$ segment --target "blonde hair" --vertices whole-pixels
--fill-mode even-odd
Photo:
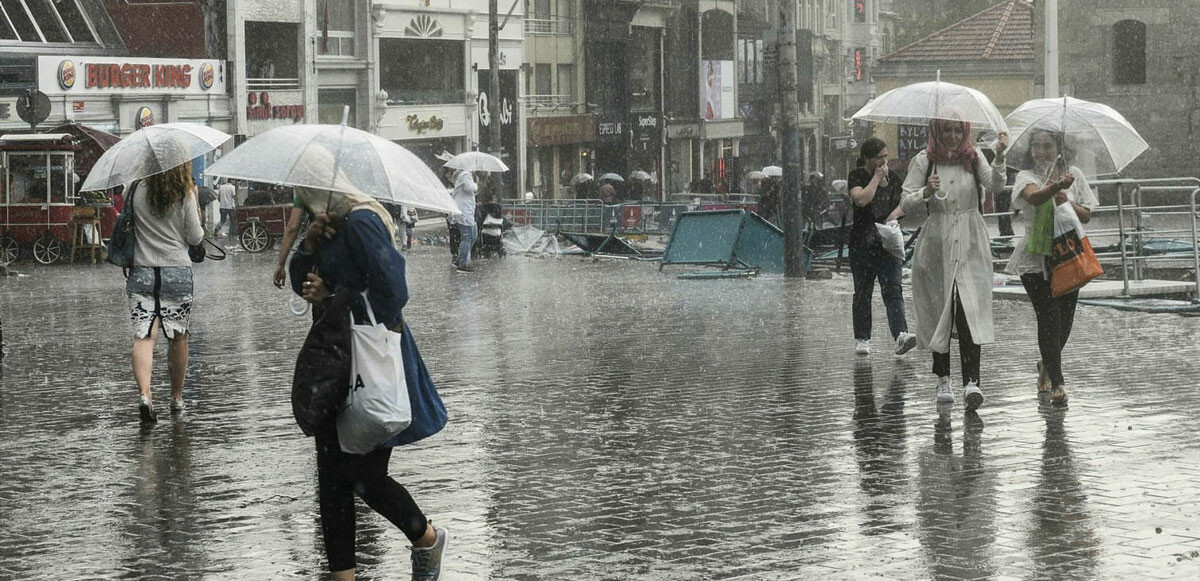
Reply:
[[[183,200],[185,195],[195,186],[192,177],[192,165],[190,161],[163,172],[148,177],[148,200],[152,215],[161,218],[165,217],[168,211]]]

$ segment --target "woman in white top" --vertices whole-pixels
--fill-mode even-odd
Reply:
[[[1046,130],[1032,130],[1030,139],[1029,158],[1024,166],[1034,169],[1021,171],[1014,182],[1012,208],[1019,212],[1018,220],[1025,225],[1025,235],[1017,241],[1005,272],[1020,276],[1035,311],[1041,359],[1038,364],[1038,393],[1050,392],[1052,403],[1065,404],[1068,398],[1061,369],[1061,354],[1071,331],[1078,294],[1078,290],[1054,299],[1051,295],[1051,270],[1048,263],[1052,234],[1051,226],[1055,207],[1069,203],[1083,224],[1089,222],[1092,209],[1098,206],[1098,200],[1081,171],[1077,167],[1067,165],[1061,134]],[[1035,219],[1038,215],[1045,223],[1034,229]],[[1044,238],[1039,242],[1030,242],[1031,235]]]
[[[912,293],[916,317],[916,330],[919,344],[933,351],[933,371],[938,377],[935,400],[939,403],[954,403],[950,379],[950,345],[952,329],[958,334],[966,410],[972,411],[984,402],[979,380],[981,345],[994,341],[992,314],[992,259],[987,228],[982,215],[983,188],[993,192],[1001,191],[1005,183],[1004,156],[1008,137],[1005,132],[1000,134],[995,157],[990,167],[980,150],[970,145],[970,124],[964,121],[931,120],[929,146],[911,161],[903,188],[905,194],[895,215],[926,216],[914,251],[912,273]]]

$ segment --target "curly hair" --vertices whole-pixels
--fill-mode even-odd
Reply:
[[[181,165],[151,176],[147,178],[149,193],[148,201],[153,215],[159,218],[165,217],[168,211],[183,200],[186,193],[194,187],[192,176],[192,165],[190,161]]]

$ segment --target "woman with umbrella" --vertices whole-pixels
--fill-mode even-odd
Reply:
[[[914,252],[912,276],[918,342],[933,351],[933,371],[937,376],[936,399],[938,403],[954,403],[950,377],[950,346],[952,329],[958,334],[966,410],[973,411],[983,403],[983,393],[980,387],[980,345],[993,342],[991,253],[987,228],[982,215],[983,189],[1000,192],[1005,184],[1004,158],[1008,142],[1007,132],[1000,132],[993,163],[989,167],[981,151],[969,145],[971,126],[960,112],[952,111],[946,118],[931,119],[928,147],[911,160],[899,211],[908,216],[926,216]]]
[[[293,290],[319,309],[336,292],[366,293],[351,308],[357,313],[365,313],[363,302],[368,301],[379,322],[408,338],[401,312],[408,299],[404,259],[393,244],[395,227],[389,212],[379,202],[365,195],[297,187],[297,194],[306,209],[315,216],[289,266]],[[367,454],[350,454],[341,450],[335,429],[316,434],[319,507],[327,556],[334,580],[353,579],[356,567],[354,494],[358,494],[370,506],[399,528],[413,544],[414,579],[436,578],[446,541],[446,531],[433,527],[405,488],[387,474],[392,448],[405,443],[403,432]],[[416,350],[406,344],[406,356]]]
[[[1049,392],[1052,403],[1065,404],[1068,398],[1061,366],[1061,355],[1071,331],[1078,294],[1077,290],[1054,299],[1051,293],[1052,271],[1048,264],[1053,235],[1053,221],[1056,206],[1069,204],[1083,224],[1089,223],[1092,209],[1100,204],[1081,170],[1068,164],[1069,153],[1064,148],[1062,134],[1045,129],[1033,129],[1029,137],[1029,147],[1023,167],[1032,168],[1021,171],[1014,182],[1012,207],[1025,226],[1025,235],[1016,241],[1006,272],[1019,276],[1033,306],[1037,320],[1039,350],[1042,358],[1038,363],[1038,394]]]
[[[134,210],[134,264],[125,283],[135,335],[131,356],[134,375],[140,394],[139,411],[143,425],[157,422],[150,389],[155,344],[160,328],[168,339],[168,369],[171,387],[171,411],[178,414],[184,410],[183,389],[188,361],[188,332],[193,294],[192,268],[187,247],[203,242],[204,232],[190,161],[162,172],[151,175],[133,188],[126,201]]]

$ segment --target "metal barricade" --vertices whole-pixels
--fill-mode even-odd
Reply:
[[[1120,264],[1124,295],[1130,296],[1130,281],[1145,280],[1148,266],[1154,263],[1179,262],[1184,249],[1160,248],[1154,244],[1164,244],[1157,239],[1169,239],[1183,235],[1179,242],[1190,247],[1186,249],[1190,254],[1193,275],[1196,280],[1196,299],[1200,299],[1200,251],[1196,246],[1200,239],[1197,215],[1197,205],[1200,201],[1200,179],[1191,177],[1142,179],[1124,178],[1090,181],[1089,185],[1096,188],[1116,187],[1116,205],[1101,205],[1092,210],[1092,220],[1084,228],[1101,263]],[[1166,228],[1150,228],[1151,219],[1160,219],[1175,223]],[[1023,231],[1012,236],[994,236],[991,241],[1003,244],[1023,235]],[[1107,217],[1111,220],[1115,215],[1116,227],[1099,227],[1095,224]],[[1166,197],[1165,203],[1153,204],[1147,202],[1146,195]],[[995,219],[1008,213],[991,213],[984,216]],[[1007,263],[1008,257],[994,260],[997,265]],[[1187,195],[1186,203],[1182,200],[1180,195]]]
[[[590,199],[542,200],[522,200],[510,199],[501,201],[503,215],[514,226],[530,225],[547,231],[598,232],[604,231],[603,210],[603,201]]]

